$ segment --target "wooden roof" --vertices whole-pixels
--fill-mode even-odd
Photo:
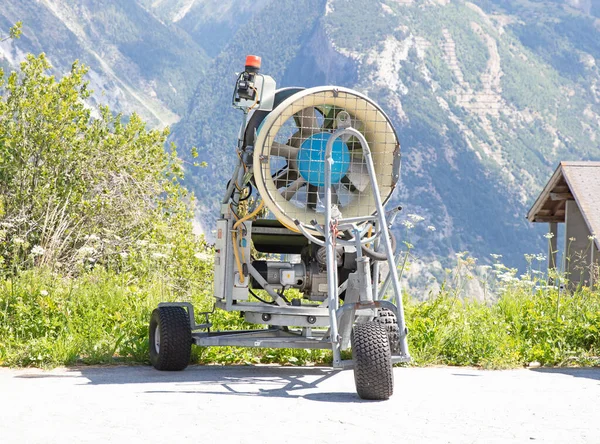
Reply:
[[[567,200],[575,200],[582,214],[591,233],[596,236],[596,244],[600,249],[600,162],[585,161],[587,162],[561,162],[528,213],[527,217],[530,222],[565,222],[565,206]]]

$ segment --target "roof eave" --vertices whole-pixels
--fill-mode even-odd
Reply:
[[[562,167],[563,163],[561,162],[558,166],[550,179],[532,206],[527,214],[527,219],[532,223],[536,222],[535,217],[541,208],[549,197],[551,191],[556,185],[562,176]]]

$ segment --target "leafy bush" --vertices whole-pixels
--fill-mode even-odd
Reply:
[[[7,77],[0,73],[0,232],[0,273],[15,273],[18,267],[47,266],[56,267],[61,265],[64,272],[76,272],[78,263],[119,262],[119,253],[125,252],[140,240],[177,244],[177,251],[186,250],[186,233],[191,233],[191,210],[185,189],[178,184],[182,173],[174,147],[170,154],[165,152],[164,144],[169,131],[147,130],[144,122],[134,114],[124,123],[120,115],[113,115],[108,108],[102,108],[95,119],[85,102],[90,93],[84,78],[87,68],[75,62],[70,73],[59,80],[44,73],[51,67],[43,54],[38,57],[28,56],[19,73],[14,72]],[[98,236],[110,241],[100,245],[91,245]]]

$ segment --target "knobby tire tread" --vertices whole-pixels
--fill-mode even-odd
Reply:
[[[357,392],[362,399],[375,400],[386,400],[393,394],[393,373],[388,335],[385,327],[376,322],[368,322],[363,324],[356,324],[352,331],[351,339],[354,362],[354,374]]]
[[[186,310],[182,307],[159,307],[153,311],[150,326],[149,339],[150,337],[150,356],[152,364],[156,369],[166,371],[179,371],[185,369],[188,365],[190,361],[192,340],[189,317]],[[154,335],[155,329],[157,322],[160,327],[160,351],[156,353],[154,342]]]

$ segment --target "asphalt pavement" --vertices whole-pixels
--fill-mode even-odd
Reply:
[[[32,369],[0,369],[0,443],[322,443],[600,443],[600,369],[547,369],[488,371],[466,368],[395,368],[395,394],[387,401],[364,401],[356,396],[352,371],[334,371],[328,368],[256,366],[192,366],[182,372],[160,372],[144,366],[111,366],[107,367],[85,367],[47,371]]]

